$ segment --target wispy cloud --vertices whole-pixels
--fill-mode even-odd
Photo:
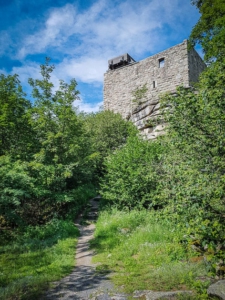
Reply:
[[[95,113],[99,111],[103,105],[103,101],[95,103],[89,103],[82,100],[80,102],[76,102],[75,105],[77,108],[78,106],[78,111],[81,112],[85,112],[89,113],[93,112]]]
[[[74,5],[68,4],[63,7],[52,9],[42,29],[37,32],[24,37],[21,47],[16,55],[21,59],[30,54],[39,53],[45,51],[49,48],[54,48],[59,51],[75,56],[81,56],[93,54],[101,55],[107,53],[118,54],[118,52],[131,51],[135,54],[139,54],[146,50],[151,51],[155,49],[159,43],[163,43],[162,35],[157,34],[157,30],[161,29],[166,22],[172,25],[171,8],[177,5],[177,0],[173,1],[173,5],[167,5],[168,0],[163,0],[159,3],[157,0],[153,0],[146,4],[146,1],[139,1],[138,3],[128,0],[121,3],[114,7],[107,1],[100,0],[83,13],[79,13]]]
[[[7,32],[0,32],[0,54],[8,53],[14,59],[18,59],[23,62],[23,66],[15,68],[12,70],[20,75],[22,80],[28,77],[35,77],[39,75],[39,70],[38,63],[31,63],[29,58],[41,54],[49,56],[58,61],[55,74],[53,78],[55,85],[58,79],[67,80],[74,76],[78,81],[85,83],[98,84],[102,84],[103,78],[103,74],[107,68],[107,62],[110,58],[118,55],[127,52],[137,59],[142,59],[149,55],[162,50],[170,46],[171,41],[180,42],[188,36],[187,28],[193,26],[193,17],[197,19],[198,15],[194,8],[190,6],[190,0],[160,0],[162,1],[154,0],[149,1],[143,0],[136,1],[132,0],[127,0],[121,1],[99,0],[85,10],[78,10],[77,4],[67,4],[61,7],[49,9],[45,16],[45,19],[38,20],[24,20],[15,28],[10,28],[11,35]],[[89,104],[83,102],[82,106],[89,110]],[[9,43],[14,49],[14,53],[9,51]],[[11,38],[13,34],[18,36],[14,39],[14,46]],[[28,28],[29,21],[31,25],[28,31],[20,29]],[[5,46],[1,42],[2,40],[6,41]]]
[[[41,78],[40,69],[39,65],[37,63],[33,62],[30,62],[25,65],[27,66],[19,67],[15,67],[12,69],[12,73],[14,74],[18,74],[20,76],[20,80],[23,82],[27,81],[29,77],[30,78],[40,79]]]
[[[102,58],[97,56],[91,57],[87,55],[80,58],[74,59],[64,59],[57,67],[57,71],[56,69],[57,74],[62,76],[63,74],[63,78],[75,78],[79,81],[88,83],[101,82],[103,81],[103,75],[107,68],[107,60],[105,56]]]
[[[189,1],[183,1],[175,0],[168,2],[168,0],[156,0],[135,2],[131,0],[123,1],[114,6],[111,1],[100,0],[84,12],[79,12],[74,5],[68,4],[63,7],[52,9],[40,30],[23,38],[21,46],[17,54],[19,58],[24,58],[26,55],[38,53],[45,51],[49,48],[52,48],[74,56],[81,56],[93,54],[98,54],[100,58],[104,53],[114,53],[123,52],[127,50],[131,51],[135,54],[139,54],[145,51],[154,51],[158,46],[158,44],[163,44],[165,38],[168,33],[163,34],[162,30],[163,26],[168,25],[176,32],[178,29],[178,23],[181,27],[184,18],[189,18],[188,13],[190,9]]]
[[[31,54],[40,53],[44,51],[49,47],[57,48],[67,41],[72,32],[73,27],[75,22],[74,18],[76,14],[75,8],[71,5],[67,5],[63,7],[56,9],[52,9],[51,13],[45,22],[44,28],[36,32],[25,37],[23,41],[22,46],[19,50],[17,54],[20,59],[24,58],[26,55]]]
[[[7,32],[8,31],[3,30],[2,32],[1,30],[0,39],[0,55],[4,55],[5,54],[9,51],[10,45],[12,42],[10,36]]]

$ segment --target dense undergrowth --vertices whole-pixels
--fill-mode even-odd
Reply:
[[[27,100],[17,75],[0,75],[0,277],[0,299],[34,299],[40,295],[41,291],[49,287],[49,282],[56,280],[69,273],[73,265],[77,231],[72,221],[99,189],[105,203],[115,209],[101,213],[97,225],[96,236],[92,243],[98,252],[96,260],[101,261],[99,271],[116,270],[114,281],[128,292],[137,289],[183,289],[190,288],[195,290],[194,299],[207,299],[205,292],[209,278],[218,279],[224,278],[225,270],[225,89],[224,34],[224,4],[219,0],[213,6],[209,0],[192,1],[202,15],[191,36],[191,43],[201,42],[210,66],[201,74],[199,84],[189,89],[179,87],[175,96],[165,95],[161,98],[159,117],[154,117],[148,125],[154,126],[166,122],[166,134],[155,141],[149,142],[140,137],[133,125],[110,111],[101,111],[96,114],[78,113],[76,106],[79,96],[76,80],[72,79],[69,84],[61,80],[56,90],[50,79],[54,68],[47,59],[45,64],[40,66],[41,79],[28,79],[32,89],[32,101]],[[133,91],[138,106],[147,89],[145,84],[142,89],[135,87]]]
[[[161,214],[142,210],[123,211],[116,209],[110,209],[102,212],[97,222],[95,236],[91,243],[92,247],[98,252],[93,261],[102,263],[96,268],[101,272],[112,272],[112,277],[115,284],[126,292],[130,293],[136,290],[190,290],[194,291],[194,295],[189,299],[209,299],[206,293],[206,289],[211,281],[207,274],[207,267],[201,254],[198,254],[189,247],[184,238],[185,230],[159,215]]]
[[[96,114],[90,114],[78,113],[74,105],[79,99],[76,80],[71,80],[70,84],[60,81],[58,89],[55,90],[50,78],[54,68],[47,59],[45,64],[41,66],[41,80],[28,79],[32,89],[33,102],[27,100],[17,75],[0,75],[0,244],[0,299],[35,299],[43,291],[48,288],[51,281],[57,280],[70,273],[75,264],[74,257],[76,246],[77,229],[73,225],[74,220],[86,206],[88,200],[96,196],[96,189],[100,177],[104,171],[102,167],[104,158],[118,147],[126,143],[126,139],[132,132],[136,132],[132,124],[123,120],[120,115],[109,112],[100,112]]]
[[[41,226],[28,226],[21,232],[16,231],[12,232],[9,240],[9,232],[6,232],[2,235],[0,249],[0,263],[1,267],[0,280],[0,299],[38,299],[43,291],[50,287],[50,283],[57,280],[70,273],[74,265],[75,249],[77,238],[79,234],[78,230],[74,225],[72,221],[62,221],[54,219],[45,225]]]
[[[162,118],[167,125],[166,134],[149,143],[138,136],[130,137],[125,145],[107,157],[104,163],[106,171],[104,176],[101,180],[101,194],[105,203],[123,209],[131,209],[144,207],[154,211],[160,211],[160,216],[170,221],[185,232],[185,240],[197,253],[201,253],[206,261],[209,275],[217,279],[224,278],[225,270],[225,180],[224,172],[225,168],[225,120],[224,116],[225,106],[224,88],[225,84],[225,61],[221,60],[212,63],[202,74],[197,86],[198,92],[194,89],[178,88],[176,96],[170,95],[164,95],[160,101],[162,115],[151,122],[156,125],[162,123]]]

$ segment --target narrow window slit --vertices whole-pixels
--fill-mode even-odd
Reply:
[[[165,61],[165,59],[164,58],[160,58],[159,61],[159,68],[160,68],[164,67]]]

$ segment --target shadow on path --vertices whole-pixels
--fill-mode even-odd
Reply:
[[[42,299],[83,299],[96,298],[97,294],[102,294],[109,292],[113,287],[106,275],[97,274],[94,267],[82,265],[78,265],[75,269],[70,275],[61,280],[59,284],[53,289],[49,291],[47,295]]]
[[[41,299],[43,300],[52,299],[50,300],[61,299],[65,300],[74,299],[93,299],[100,300],[115,299],[119,300],[126,299],[124,295],[116,294],[113,285],[110,281],[110,273],[106,274],[102,274],[96,271],[96,266],[92,262],[93,251],[90,248],[89,243],[93,236],[95,228],[95,224],[93,223],[86,225],[80,225],[80,218],[76,221],[76,225],[80,231],[80,236],[78,240],[77,246],[76,257],[76,266],[72,273],[58,282],[56,286],[47,292]],[[93,198],[95,199],[90,200],[90,211],[86,219],[92,220],[97,218],[98,208],[98,198]]]

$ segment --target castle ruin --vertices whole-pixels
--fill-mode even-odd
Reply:
[[[109,60],[109,69],[104,75],[104,109],[113,111],[121,114],[123,118],[132,120],[139,130],[149,139],[153,139],[162,133],[165,125],[163,123],[153,127],[148,125],[149,121],[160,114],[160,105],[159,103],[160,95],[167,92],[171,93],[175,93],[178,86],[182,86],[189,88],[193,83],[197,82],[200,74],[206,66],[199,55],[194,49],[188,50],[187,39],[182,43],[168,49],[138,62],[136,62],[129,54],[125,54],[116,58]],[[134,103],[134,92],[145,87],[144,99],[139,103]]]

